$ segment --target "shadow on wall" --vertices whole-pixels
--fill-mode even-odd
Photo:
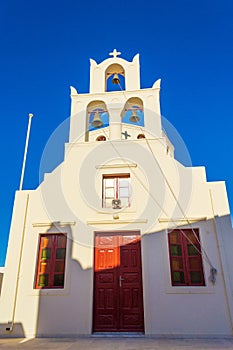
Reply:
[[[14,323],[14,329],[13,334],[10,330],[9,332],[11,326],[11,322],[9,323],[1,323],[0,326],[0,338],[7,338],[11,337],[12,338],[16,338],[20,337],[21,338],[25,338],[25,333],[24,328],[22,323],[18,322],[19,323]]]
[[[2,285],[3,281],[4,273],[2,272],[0,272],[0,296],[1,294]]]
[[[80,263],[72,258],[72,251],[74,243],[71,238],[68,243],[65,289],[52,290],[44,289],[40,290],[40,298],[38,306],[38,315],[36,336],[75,336],[85,334],[90,334],[94,331],[144,331],[143,320],[143,303],[138,300],[137,304],[134,294],[130,299],[130,283],[135,291],[136,276],[140,269],[136,273],[135,265],[138,258],[136,254],[138,247],[133,243],[120,245],[120,253],[115,254],[123,260],[117,263],[113,255],[115,247],[108,246],[106,239],[101,248],[103,256],[99,257],[99,261],[108,261],[107,265],[97,267],[95,262],[95,274],[92,268],[83,269]],[[157,295],[150,300],[148,298],[150,292],[146,289],[136,294],[145,294],[143,299],[148,303],[144,308],[148,310],[148,305],[159,305],[159,298],[163,296],[164,300],[164,306],[160,301],[161,312],[168,314],[164,326],[166,334],[166,324],[171,326],[169,320],[174,316],[166,304],[165,299],[171,302],[173,294],[166,294],[163,289],[166,274],[169,278],[169,288],[172,288],[171,275],[169,260],[168,238],[165,230],[154,232],[142,236],[142,268],[144,272],[144,288],[148,282]],[[218,268],[217,280],[221,279],[219,264],[218,240],[215,230],[214,220],[195,221],[192,225],[193,228],[199,228],[203,248],[209,255],[214,265]],[[218,227],[222,227],[222,231],[217,236],[223,235],[222,239],[224,247],[233,246],[233,236],[229,230],[231,225],[229,216],[216,217]],[[210,310],[216,301],[221,304],[219,299],[207,297],[208,294],[199,293],[200,301],[207,304],[205,308],[209,314],[208,318],[213,316]],[[211,330],[207,327],[204,331],[192,327],[192,319],[187,319],[187,328],[191,334],[202,333],[208,334]],[[107,241],[111,236],[130,235],[130,231],[104,231]],[[125,285],[128,294],[126,300],[123,296],[124,308],[119,313],[119,305]],[[204,287],[212,284],[209,280],[209,267],[206,266]],[[188,306],[195,297],[185,294],[184,298]],[[175,229],[191,229],[188,225],[179,224]],[[131,316],[137,314],[132,311],[136,304],[138,309],[137,319]],[[182,334],[183,330],[180,323],[180,328],[176,334]],[[70,227],[69,232],[66,230],[68,237],[72,237]],[[129,323],[124,323],[123,318],[124,314]],[[231,259],[228,253],[228,267]],[[200,281],[196,281],[197,285],[201,285]],[[168,255],[165,259],[164,250]],[[102,316],[102,309],[106,309]],[[167,260],[167,264],[164,264],[164,259]],[[174,262],[178,259],[175,255]],[[177,272],[173,278],[177,278]],[[184,311],[184,317],[188,317]],[[195,273],[194,278],[198,278]],[[156,281],[161,281],[160,285]],[[136,233],[132,230],[131,234]],[[141,288],[139,284],[137,288]]]
[[[73,232],[69,224],[59,228],[53,226],[42,235],[67,233],[67,239],[65,281],[65,288],[49,289],[42,287],[38,292],[38,309],[37,314],[36,337],[67,336],[75,336],[85,334],[91,334],[93,330],[92,318],[94,314],[94,330],[103,331],[108,324],[110,331],[131,331],[137,327],[139,331],[143,331],[143,302],[135,297],[144,294],[144,299],[145,320],[151,312],[152,331],[156,332],[158,321],[156,317],[161,314],[166,316],[163,321],[163,327],[160,331],[161,334],[167,334],[169,328],[174,326],[172,319],[175,313],[174,301],[177,296],[173,293],[166,294],[164,288],[165,282],[165,274],[170,279],[170,272],[169,259],[165,252],[169,254],[166,230],[150,233],[142,236],[141,242],[142,246],[142,270],[144,290],[139,290],[143,284],[134,285],[141,275],[141,266],[136,264],[141,260],[141,251],[136,240],[140,237],[139,233],[135,242],[128,241],[137,231],[112,231],[96,232],[96,236],[105,237],[101,244],[95,241],[95,274],[92,268],[83,268],[80,262],[72,258],[84,247],[76,246],[77,242],[73,241]],[[218,281],[215,293],[209,294],[187,294],[182,296],[187,308],[182,309],[183,317],[186,321],[187,329],[190,334],[209,334],[213,331],[217,333],[217,323],[211,328],[206,321],[206,330],[198,329],[199,325],[194,326],[192,317],[188,318],[189,307],[197,296],[202,301],[207,320],[217,314],[212,310],[217,301],[219,308],[225,303],[220,300],[221,296],[218,285],[222,283],[221,272],[219,266],[218,241],[217,236],[221,238],[221,242],[225,248],[233,246],[233,235],[230,216],[216,217],[216,223],[220,230],[216,236],[214,220],[197,221],[192,224],[193,228],[200,228],[200,233],[202,244],[218,271],[217,277]],[[7,332],[6,328],[10,325],[0,324],[0,330],[4,329],[0,335],[2,337],[25,337],[25,332],[22,323],[15,323],[13,332]],[[119,304],[125,286],[127,294],[127,301],[124,297],[124,308],[119,313]],[[231,250],[227,249],[225,258],[229,269],[232,265]],[[175,334],[181,334],[185,331],[182,324],[178,322],[174,329]],[[125,241],[120,241],[111,247],[111,238],[126,237]],[[136,320],[135,312],[131,313],[132,309],[138,307],[138,315]],[[130,297],[130,284],[134,293],[137,287],[137,293]],[[174,227],[185,229],[189,226],[181,224]],[[93,251],[89,247],[84,253],[92,255]],[[205,283],[210,284],[208,277],[209,270],[208,268]],[[102,245],[100,251],[96,253],[98,244]],[[124,319],[132,323],[124,323],[123,315],[128,315]],[[200,316],[196,307],[196,319]],[[105,318],[101,313],[105,307]],[[172,288],[170,280],[168,288]],[[98,265],[96,258],[99,253]],[[108,261],[103,265],[101,261]],[[221,319],[227,318],[223,314]],[[176,254],[176,246],[173,253]],[[79,256],[83,256],[83,251]],[[167,307],[170,302],[171,307]],[[156,309],[161,311],[156,313]]]
[[[93,276],[93,269],[88,269],[84,270],[78,262],[71,257],[71,253],[72,249],[67,248],[68,256],[65,289],[50,290],[46,289],[41,289],[38,307],[38,315],[36,336],[76,336],[82,334],[92,333],[92,327],[94,331],[135,331],[143,332],[144,328],[142,286],[140,238],[139,231],[129,231],[119,231],[100,234],[99,241],[95,243],[95,272]],[[71,240],[68,244],[75,244]],[[92,326],[92,318],[94,323]]]
[[[73,240],[72,228],[68,225],[62,228],[62,232],[67,235],[67,242],[65,275],[64,288],[50,289],[42,288],[40,291],[40,296],[38,306],[38,314],[36,332],[36,337],[54,335],[61,336],[68,335],[70,336],[79,334],[82,328],[84,334],[85,332],[88,320],[86,310],[91,307],[90,302],[92,299],[92,288],[90,291],[90,282],[93,278],[93,274],[92,269],[83,269],[80,263],[72,258],[72,252],[76,243]],[[49,234],[54,233],[58,233],[54,228],[48,230]]]
[[[42,293],[46,290],[40,292],[40,298],[38,306],[38,314],[36,337],[56,335],[59,336],[71,335],[76,335],[80,333],[79,328],[83,329],[83,333],[85,333],[86,318],[85,305],[90,304],[89,294],[87,287],[92,279],[92,272],[89,270],[83,270],[78,262],[70,259],[70,272],[72,276],[72,280],[65,290],[61,290],[50,293]]]

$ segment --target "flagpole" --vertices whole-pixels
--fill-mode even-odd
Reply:
[[[34,115],[30,113],[28,116],[29,117],[28,124],[26,139],[25,146],[23,162],[21,176],[19,189],[21,192],[23,184],[24,176],[26,161],[28,146],[29,138],[30,134],[31,122],[33,116]]]

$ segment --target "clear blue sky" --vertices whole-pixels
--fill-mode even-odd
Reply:
[[[50,135],[59,124],[69,116],[70,107],[69,86],[74,85],[81,94],[89,91],[89,57],[99,62],[108,57],[108,53],[115,48],[122,53],[122,57],[130,61],[136,53],[140,53],[142,88],[151,87],[155,80],[162,78],[161,102],[162,113],[180,133],[190,153],[193,165],[206,165],[208,181],[226,180],[230,204],[233,211],[233,184],[232,179],[233,165],[233,29],[233,0],[169,0],[125,1],[119,0],[115,2],[106,1],[48,0],[35,1],[23,0],[0,1],[0,114],[2,123],[1,148],[0,196],[1,200],[0,215],[1,221],[0,266],[4,264],[15,190],[19,187],[21,169],[28,118],[28,113],[34,113],[24,185],[25,190],[37,188],[39,181],[39,168],[42,152]]]

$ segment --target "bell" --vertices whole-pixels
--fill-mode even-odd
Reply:
[[[112,80],[112,83],[117,85],[118,84],[120,83],[120,80],[117,73],[115,73]]]
[[[103,123],[100,116],[98,111],[96,111],[94,115],[93,121],[92,121],[91,125],[96,128],[100,128],[103,124]]]
[[[139,116],[137,114],[136,109],[135,111],[133,108],[132,113],[129,119],[131,122],[136,123],[139,121]]]

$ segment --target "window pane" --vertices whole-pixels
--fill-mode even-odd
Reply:
[[[51,253],[51,249],[49,248],[43,248],[42,251],[41,255],[41,259],[46,259],[44,260],[49,259],[50,259]]]
[[[65,258],[65,254],[66,250],[65,248],[60,248],[56,249],[56,259],[64,259]]]
[[[64,272],[65,262],[63,261],[57,261],[55,264],[55,272]]]
[[[115,181],[115,179],[113,178],[106,179],[105,177],[104,181],[105,183],[105,187],[114,187]]]
[[[60,247],[65,247],[66,243],[66,236],[64,235],[58,235],[57,240],[57,245]]]
[[[40,275],[39,276],[39,280],[38,285],[41,287],[48,286],[48,274],[42,274]]]
[[[183,264],[182,259],[177,258],[173,258],[172,261],[172,270],[182,270],[183,268]]]
[[[129,204],[129,199],[127,198],[121,198],[121,207],[127,207]]]
[[[201,273],[200,271],[195,271],[197,272],[190,272],[190,278],[192,283],[200,283],[202,282]]]
[[[200,270],[201,268],[200,259],[198,258],[189,258],[189,264],[190,270]]]
[[[182,252],[181,245],[172,245],[171,248],[171,255],[174,256],[182,256]]]
[[[105,197],[107,198],[111,198],[109,197],[114,198],[115,198],[115,193],[114,188],[106,188],[105,191]]]
[[[122,178],[122,180],[120,177],[118,183],[119,181],[119,187],[128,187],[129,185],[129,180],[127,179]]]
[[[112,208],[112,199],[105,199],[105,207],[108,208]]]
[[[188,249],[188,255],[191,256],[195,255],[199,255],[199,250],[197,245],[193,245],[189,244],[187,245]]]
[[[172,232],[170,233],[169,234],[170,244],[176,244],[180,243],[180,236],[179,232]]]
[[[185,281],[184,277],[184,273],[182,272],[174,271],[172,274],[173,278],[173,282],[176,283],[184,283]]]
[[[129,197],[129,189],[127,188],[120,188],[119,191],[119,195],[120,199],[122,197]]]
[[[64,274],[58,274],[54,275],[54,286],[63,286],[64,284]]]
[[[196,239],[197,234],[195,235],[193,231],[188,231],[184,233],[186,234],[185,235],[187,238],[188,244],[189,242],[196,243],[197,241],[197,237]]]

